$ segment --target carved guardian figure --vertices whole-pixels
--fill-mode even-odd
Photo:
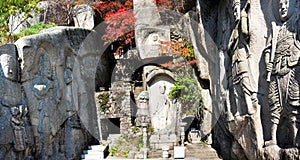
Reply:
[[[233,7],[235,22],[235,27],[230,38],[228,47],[229,51],[229,56],[231,57],[232,65],[231,63],[232,71],[232,78],[231,78],[234,95],[233,106],[235,106],[236,110],[235,116],[251,115],[255,113],[258,106],[258,102],[255,89],[253,85],[254,83],[253,76],[250,69],[249,64],[249,59],[248,59],[251,55],[249,48],[249,35],[250,37],[249,31],[248,12],[250,5],[250,1],[246,1],[234,0],[233,3]],[[229,119],[232,119],[232,113],[230,113]]]
[[[273,145],[277,145],[277,140],[276,136],[279,122],[285,121],[289,130],[288,136],[289,138],[290,146],[300,147],[300,137],[297,135],[300,123],[300,96],[299,92],[300,82],[300,65],[299,61],[300,55],[300,44],[298,36],[299,26],[297,13],[298,11],[298,4],[297,0],[279,0],[279,14],[280,18],[283,23],[276,35],[273,35],[272,42],[266,49],[267,65],[267,70],[270,76],[268,79],[269,83],[269,102],[272,126],[271,124],[271,140],[266,142],[266,146]],[[275,30],[274,26],[273,30]]]

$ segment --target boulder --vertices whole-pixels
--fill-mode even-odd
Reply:
[[[30,26],[39,22],[42,22],[46,24],[49,23],[54,23],[57,25],[66,26],[70,24],[71,20],[71,13],[65,8],[60,4],[53,1],[40,1],[36,7],[41,10],[36,13],[32,12],[33,17],[31,18],[25,18],[23,13],[12,15],[9,18],[9,25],[8,23],[10,33],[16,34],[23,30],[24,29],[30,27]]]
[[[56,27],[44,31],[39,34],[21,38],[15,43],[18,49],[19,56],[22,61],[21,68],[22,76],[21,81],[26,97],[24,97],[26,103],[29,107],[29,113],[35,139],[35,153],[34,157],[39,157],[43,159],[51,158],[58,159],[77,159],[80,155],[81,150],[89,143],[92,138],[99,138],[99,133],[96,112],[96,107],[93,100],[89,102],[87,98],[81,98],[90,92],[92,99],[94,96],[94,80],[89,82],[93,91],[85,92],[86,88],[82,82],[81,84],[82,79],[75,75],[82,74],[86,74],[87,72],[83,73],[77,70],[77,67],[82,65],[76,63],[79,54],[80,46],[91,31],[73,27]],[[97,60],[93,69],[96,70],[98,62]]]
[[[73,18],[75,25],[75,27],[79,27],[87,29],[93,29],[95,24],[94,21],[94,17],[95,13],[92,7],[88,5],[84,4],[80,4],[82,5],[78,5],[73,8]]]

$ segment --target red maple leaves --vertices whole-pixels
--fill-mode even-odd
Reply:
[[[173,4],[172,0],[155,0],[156,5],[159,7],[161,7],[171,9],[173,8]]]
[[[123,48],[129,45],[132,41],[134,37],[134,28],[135,20],[133,10],[132,12],[133,6],[133,1],[131,0],[127,0],[122,2],[120,1],[113,1],[101,0],[96,4],[94,6],[95,10],[97,10],[107,26],[106,29],[106,33],[102,37],[103,40],[105,40],[105,45],[118,41],[120,45],[116,50],[116,52],[120,52],[120,48]]]

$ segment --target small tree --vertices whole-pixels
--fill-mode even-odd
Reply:
[[[41,0],[1,0],[0,3],[0,42],[2,43],[6,41],[10,41],[10,37],[11,33],[10,34],[8,28],[8,24],[9,16],[12,15],[16,15],[22,13],[24,13],[24,20],[33,16],[32,13],[35,13],[32,11],[37,11],[36,4]],[[20,25],[22,22],[19,24]]]
[[[117,1],[100,0],[99,2],[94,5],[94,9],[97,10],[101,17],[104,22],[107,25],[106,30],[106,34],[103,35],[102,38],[106,43],[104,44],[109,44],[117,42],[117,44],[115,48],[114,49],[117,55],[118,54],[122,54],[122,49],[125,48],[130,48],[128,47],[132,44],[134,37],[134,25],[135,21],[133,11],[132,12],[133,6],[133,0]]]

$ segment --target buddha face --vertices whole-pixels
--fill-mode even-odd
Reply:
[[[280,18],[283,22],[287,20],[289,18],[290,18],[294,11],[295,5],[296,5],[295,0],[279,0],[279,14]]]
[[[0,61],[4,75],[7,79],[14,81],[18,80],[17,79],[18,74],[17,63],[16,59],[15,59],[10,55],[6,54],[2,54],[0,57]]]

